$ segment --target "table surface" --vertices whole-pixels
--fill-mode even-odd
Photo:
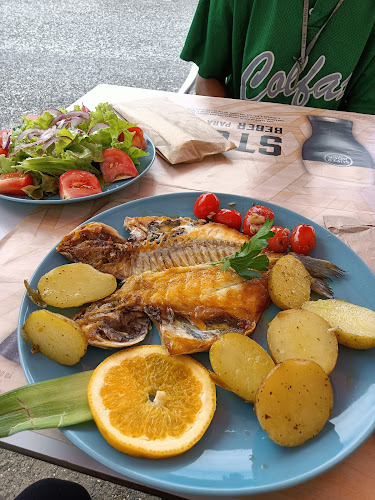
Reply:
[[[375,122],[372,116],[271,104],[204,97],[117,86],[99,85],[76,102],[92,109],[100,102],[115,103],[153,97],[166,97],[176,103],[188,108],[240,146],[235,150],[208,158],[201,163],[171,166],[158,155],[152,168],[140,181],[121,191],[93,202],[51,207],[39,206],[0,200],[0,254],[7,271],[2,278],[0,313],[2,320],[0,343],[13,338],[8,354],[0,350],[0,393],[26,383],[14,349],[14,336],[8,334],[16,329],[19,308],[23,293],[23,279],[29,277],[50,248],[66,233],[99,211],[132,200],[147,196],[187,190],[224,192],[241,194],[277,204],[307,217],[322,225],[341,217],[373,227],[375,223],[375,187],[372,183],[352,182],[310,175],[304,166],[301,156],[302,145],[312,133],[306,116],[320,115],[353,121],[353,134],[375,158]],[[322,498],[359,499],[374,498],[375,474],[375,443],[373,434],[363,445],[340,464],[313,480],[286,490],[250,497],[256,499],[314,498],[319,494]],[[0,441],[1,446],[134,488],[168,498],[180,498],[168,492],[160,492],[136,483],[98,463],[69,442],[57,429],[20,433]],[[374,258],[350,240],[349,243],[374,272]],[[237,165],[238,175],[230,177],[226,174],[229,165]],[[276,150],[268,145],[283,144],[278,155],[267,154]],[[11,262],[17,265],[11,277],[7,276]],[[198,496],[184,496],[192,499]]]

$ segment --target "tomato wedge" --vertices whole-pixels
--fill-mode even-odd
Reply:
[[[123,179],[132,178],[138,176],[138,172],[133,162],[129,156],[124,152],[119,149],[115,148],[111,148],[103,151],[102,153],[105,159],[104,161],[100,163],[100,167],[103,177],[104,181],[107,183],[111,183],[115,181]]]
[[[30,173],[24,174],[17,172],[13,172],[0,175],[0,194],[23,195],[27,195],[21,189],[25,187],[33,184],[33,179]]]
[[[128,128],[129,133],[130,132],[134,132],[134,135],[132,139],[132,146],[134,146],[143,150],[147,149],[147,144],[145,138],[144,140],[143,130],[139,127],[138,128],[137,126]]]
[[[143,150],[147,149],[147,143],[145,139],[144,138],[143,131],[140,127],[134,126],[136,127],[131,127],[127,129],[130,132],[134,132],[132,139],[131,145]],[[122,131],[118,137],[118,142],[123,142],[124,140],[124,134]]]
[[[88,196],[102,192],[98,178],[90,172],[72,169],[66,172],[59,177],[59,194],[60,198],[65,199],[75,198]]]

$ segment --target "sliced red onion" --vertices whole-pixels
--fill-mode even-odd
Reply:
[[[43,115],[45,111],[46,112],[51,113],[49,114],[54,115],[56,116],[61,114],[61,111],[59,109],[55,108],[48,108],[43,111],[42,115]]]
[[[71,138],[67,136],[57,136],[59,137],[54,136],[48,140],[45,144],[42,149],[42,154],[44,154],[50,145],[51,145],[61,139],[66,139],[71,140]]]
[[[98,123],[93,126],[93,128],[92,126],[88,132],[88,135],[90,135],[100,129],[106,128],[110,127],[109,124],[105,123]]]
[[[75,127],[74,128],[79,124],[87,120],[83,119],[85,118],[79,117],[75,117],[71,118],[71,123],[70,121],[71,127]]]
[[[4,149],[8,149],[10,142],[12,133],[9,130],[8,132],[4,131],[2,135],[2,148]]]
[[[50,126],[54,125],[60,121],[67,118],[74,117],[81,117],[86,120],[90,117],[90,113],[82,111],[71,111],[59,115],[57,116],[51,121]]]
[[[19,141],[20,141],[27,135],[29,139],[34,136],[38,136],[42,134],[43,130],[42,129],[30,128],[31,129],[26,129],[19,134],[16,140]]]
[[[58,127],[54,126],[53,127],[46,129],[43,132],[40,136],[40,139],[44,139],[45,138],[49,139],[53,134],[54,136],[57,128]]]
[[[30,146],[34,146],[40,144],[49,140],[55,134],[55,130],[49,129],[46,130],[50,133],[48,134],[43,134],[43,139],[42,136],[41,136],[38,141],[32,142],[21,146],[11,153],[7,156],[10,157],[16,154],[20,150]]]

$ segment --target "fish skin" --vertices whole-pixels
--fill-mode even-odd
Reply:
[[[128,239],[123,238],[116,230],[102,223],[89,223],[77,228],[64,237],[57,247],[57,251],[71,261],[89,264],[100,271],[114,275],[118,280],[124,280],[133,275],[139,275],[146,271],[153,271],[158,272],[169,268],[191,266],[218,261],[229,255],[238,251],[249,238],[238,231],[220,224],[185,218],[172,219],[165,217],[148,217],[130,218],[126,217],[125,222],[125,227],[131,233]]]
[[[115,323],[115,318],[119,318],[124,311],[136,313],[146,313],[158,329],[162,341],[171,355],[207,351],[218,336],[230,331],[236,331],[248,335],[255,329],[256,324],[265,308],[269,306],[268,275],[248,281],[241,277],[234,270],[221,271],[220,267],[204,264],[190,267],[175,267],[159,272],[147,272],[129,277],[121,288],[108,297],[90,305],[73,318],[81,327],[87,337],[90,344],[97,335],[98,327],[102,332],[109,318]],[[119,347],[107,339],[105,343],[105,347]]]

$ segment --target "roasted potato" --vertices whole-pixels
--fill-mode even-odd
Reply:
[[[322,429],[330,416],[333,406],[333,390],[328,376],[318,364],[311,360],[285,360],[276,366],[266,377],[257,391],[254,409],[261,426],[273,441],[282,446],[292,447],[300,445],[317,435]]]
[[[61,364],[70,366],[75,364],[83,357],[86,352],[88,343],[86,337],[79,326],[72,320],[64,316],[45,310],[37,310],[29,315],[24,324],[21,331],[22,337],[26,342],[31,343],[33,352],[40,352],[49,358]]]
[[[311,277],[302,263],[294,256],[289,254],[281,257],[270,270],[268,287],[270,298],[275,305],[281,309],[286,310],[284,309],[300,308],[303,303],[309,300],[311,288]]]
[[[37,286],[40,297],[46,304],[61,308],[77,307],[87,303],[101,299],[109,295],[115,291],[117,287],[117,282],[114,276],[99,271],[87,264],[79,263],[74,263],[60,266],[52,270],[41,277]]]
[[[348,347],[356,349],[366,349],[375,347],[375,311],[337,299],[319,299],[319,300],[306,302],[302,305],[302,309],[313,312],[326,320],[335,331],[339,343]]]
[[[288,359],[304,359],[314,361],[320,365],[327,374],[331,373],[336,364],[338,353],[338,343],[334,331],[326,320],[316,314],[306,310],[298,309],[291,309],[278,313],[269,325],[267,333],[267,344],[272,358],[277,364]]]
[[[219,337],[211,347],[209,353],[209,357],[214,373],[213,379],[218,385],[230,390],[247,401],[254,402],[257,389],[264,378],[275,365],[268,353],[256,342],[243,334],[232,332]]]

